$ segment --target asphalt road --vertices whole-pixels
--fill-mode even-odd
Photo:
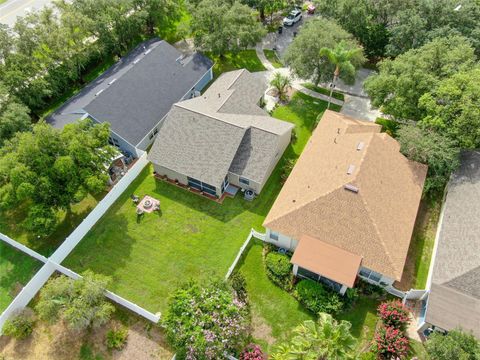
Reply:
[[[41,8],[46,5],[52,2],[52,0],[8,0],[0,6],[0,22],[8,25],[13,26],[16,20],[17,16],[24,16],[27,12],[32,10]]]

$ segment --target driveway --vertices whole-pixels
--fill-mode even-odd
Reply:
[[[0,23],[8,25],[11,27],[15,24],[17,17],[26,15],[26,13],[30,11],[39,9],[53,2],[50,0],[6,0],[8,1],[0,6]]]

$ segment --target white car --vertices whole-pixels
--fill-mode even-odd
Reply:
[[[288,16],[283,19],[283,25],[286,26],[292,26],[296,23],[302,19],[302,15],[301,11],[296,9],[291,11]]]

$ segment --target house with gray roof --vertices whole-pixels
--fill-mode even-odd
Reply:
[[[187,56],[183,55],[175,48],[165,41],[155,38],[141,44],[88,85],[79,93],[70,99],[46,119],[54,127],[60,128],[81,118],[89,118],[98,123],[108,122],[111,126],[111,143],[134,155],[139,155],[138,149],[143,151],[153,142],[161,123],[175,102],[197,95],[213,77],[212,69],[213,63],[210,59],[198,53]]]
[[[148,156],[149,160],[153,163],[156,174],[217,198],[221,197],[229,186],[252,190],[258,195],[290,141],[293,124],[271,118],[259,105],[260,99],[264,96],[265,85],[257,80],[246,69],[225,73],[216,80],[202,96],[179,102],[174,105],[163,123],[158,136]]]
[[[464,330],[473,332],[476,337],[480,339],[480,150],[461,153],[461,166],[453,175],[448,185],[446,198],[442,209],[427,286],[428,296],[426,303],[426,309],[420,320],[420,330],[431,329],[448,331],[459,327]]]

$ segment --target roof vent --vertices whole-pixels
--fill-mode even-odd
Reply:
[[[344,189],[347,190],[352,191],[350,192],[358,193],[359,191],[359,189],[355,186],[351,184],[346,184],[345,186],[344,184]]]
[[[141,59],[137,59],[133,61],[133,64],[136,65],[140,60]]]
[[[351,164],[350,164],[347,170],[347,174],[350,175],[354,172],[355,168],[355,165]]]
[[[117,79],[115,78],[111,80],[108,84],[108,85],[112,85]]]
[[[98,91],[95,95],[96,96],[100,95],[104,90],[105,89],[102,89]]]
[[[358,151],[362,150],[364,146],[364,142],[359,142],[357,146],[357,151]]]

